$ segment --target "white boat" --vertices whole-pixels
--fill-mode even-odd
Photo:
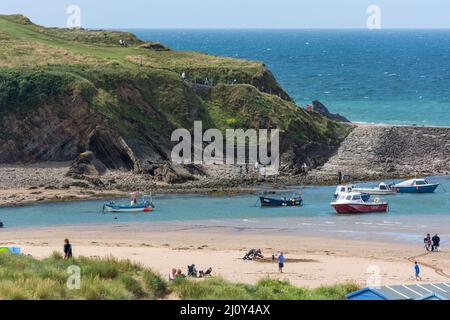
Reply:
[[[345,193],[341,193],[336,200],[333,201],[330,205],[335,209],[337,213],[342,214],[356,214],[378,212],[388,212],[388,203],[379,198],[376,198],[372,201],[368,199],[363,198],[363,194],[356,192]]]
[[[338,196],[345,193],[349,193],[353,191],[353,188],[357,187],[354,185],[338,185],[335,192],[334,197],[335,199],[339,197]]]
[[[380,183],[378,187],[372,188],[363,188],[355,187],[354,186],[353,191],[367,194],[372,195],[392,195],[396,193],[396,191],[392,190],[388,185],[384,183]]]

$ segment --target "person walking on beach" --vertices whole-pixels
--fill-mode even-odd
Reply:
[[[283,273],[283,271],[285,260],[283,252],[282,251],[278,257],[279,271],[281,273]]]
[[[432,242],[430,234],[427,234],[426,238],[424,238],[424,245],[426,250],[429,251],[430,251],[432,246]]]
[[[422,278],[420,276],[420,267],[417,261],[416,261],[414,266],[415,272],[415,279],[419,281],[422,281]]]
[[[65,239],[64,242],[64,259],[68,259],[72,258],[72,246],[69,241],[69,239]]]

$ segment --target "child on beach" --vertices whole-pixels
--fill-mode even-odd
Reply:
[[[282,273],[283,273],[284,264],[285,260],[283,252],[282,251],[278,257],[279,268],[279,272]]]
[[[415,272],[415,279],[419,281],[422,281],[422,278],[420,276],[420,268],[418,262],[416,261],[414,266]]]

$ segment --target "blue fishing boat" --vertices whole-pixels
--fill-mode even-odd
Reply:
[[[116,202],[112,201],[103,204],[103,213],[111,212],[124,213],[129,213],[148,212],[153,211],[154,207],[153,201],[151,196],[144,195],[140,193],[134,192],[131,195],[131,200],[129,204],[117,204]],[[142,199],[138,200],[138,198],[140,195]]]
[[[405,181],[398,184],[395,184],[390,188],[394,191],[400,193],[433,193],[439,185],[439,184],[435,183],[435,184],[427,182],[429,181],[425,179],[411,179],[406,181]]]
[[[300,191],[294,191],[286,190],[284,191],[266,191],[262,192],[259,196],[262,207],[284,207],[303,206],[303,200]]]

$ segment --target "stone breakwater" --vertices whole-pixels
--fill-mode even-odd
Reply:
[[[329,181],[336,180],[337,173],[341,172],[352,180],[365,180],[407,177],[418,175],[450,175],[450,127],[430,127],[408,126],[376,125],[357,125],[354,129],[342,143],[335,154],[322,166],[310,172],[310,179],[322,183]]]

